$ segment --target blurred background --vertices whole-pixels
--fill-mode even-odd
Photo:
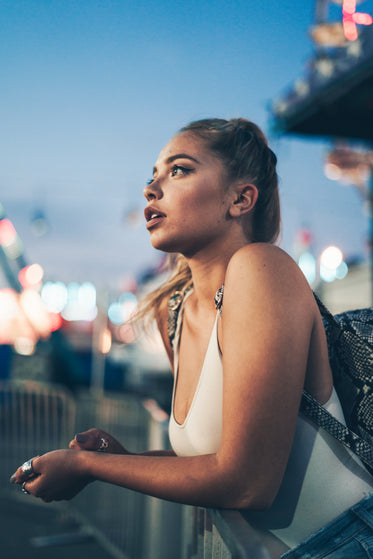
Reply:
[[[161,148],[182,125],[197,118],[244,116],[261,125],[278,157],[283,219],[281,246],[299,262],[313,287],[320,290],[324,283],[324,294],[333,311],[371,304],[369,283],[370,231],[369,183],[372,163],[371,140],[372,96],[366,83],[372,51],[371,17],[373,1],[309,0],[300,4],[290,0],[253,2],[241,1],[188,2],[144,1],[3,0],[0,5],[2,40],[0,46],[1,75],[0,194],[0,342],[21,354],[33,354],[40,332],[62,331],[78,353],[89,353],[93,343],[115,368],[128,353],[122,349],[133,342],[133,331],[122,324],[135,307],[138,296],[158,280],[165,256],[152,249],[144,224],[142,191]],[[152,366],[167,367],[156,341],[146,342]],[[90,355],[83,355],[85,373],[69,373],[71,382],[91,382]],[[10,375],[3,356],[0,376]],[[349,98],[336,107],[347,90]],[[320,107],[327,106],[328,120]]]
[[[299,264],[313,289],[318,292],[333,312],[372,305],[373,27],[373,0],[232,1],[103,0],[1,0],[0,5],[1,36],[0,173],[0,378],[4,382],[34,382],[65,387],[73,399],[85,392],[95,396],[112,393],[154,398],[162,410],[169,411],[171,383],[169,366],[157,335],[143,336],[125,324],[141,296],[165,279],[164,255],[152,249],[145,227],[143,189],[160,150],[179,128],[192,120],[208,117],[247,117],[262,127],[278,157],[283,220],[280,244]]]

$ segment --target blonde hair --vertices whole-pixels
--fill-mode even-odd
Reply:
[[[222,161],[228,173],[229,178],[233,180],[244,179],[255,185],[258,190],[258,199],[251,215],[249,214],[247,231],[250,231],[250,241],[255,242],[263,242],[274,243],[279,236],[281,219],[280,214],[280,205],[278,189],[278,179],[276,170],[277,158],[268,145],[267,139],[259,127],[250,121],[242,118],[228,120],[220,119],[205,119],[193,122],[181,129],[178,133],[189,132],[202,139],[213,154]],[[164,284],[146,296],[140,304],[135,317],[136,321],[145,319],[146,323],[170,296],[176,291],[184,291],[192,286],[191,271],[184,256],[180,254],[169,257],[169,266],[172,272]]]

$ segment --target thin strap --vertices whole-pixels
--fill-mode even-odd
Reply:
[[[173,347],[173,343],[175,335],[179,311],[180,311],[181,305],[185,297],[190,290],[194,287],[190,286],[185,289],[181,291],[176,291],[170,298],[168,304],[168,334],[171,347]],[[216,308],[221,312],[223,297],[224,283],[221,288],[216,292],[214,299]]]

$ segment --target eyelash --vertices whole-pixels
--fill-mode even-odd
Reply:
[[[179,170],[183,171],[182,172],[182,174],[188,174],[192,172],[192,169],[190,169],[181,165],[173,165],[170,171],[170,172],[172,176],[176,176],[175,172]],[[153,183],[154,179],[152,178],[151,177],[146,183],[148,186]]]
[[[173,165],[172,169],[171,167],[171,172],[172,176],[176,176],[176,171],[181,170],[182,172],[182,174],[189,174],[191,171],[192,170],[188,168],[181,165]]]

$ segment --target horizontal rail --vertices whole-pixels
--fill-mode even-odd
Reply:
[[[68,505],[68,509],[101,543],[112,556],[119,559],[272,559],[280,554],[273,543],[276,539],[267,534],[265,539],[252,528],[238,511],[227,511],[182,505],[154,498],[108,484],[97,482],[88,486]],[[100,398],[86,391],[73,396],[62,387],[28,381],[8,381],[0,383],[0,433],[3,451],[0,457],[0,472],[6,477],[27,458],[57,448],[66,447],[74,434],[95,426],[109,432],[132,451],[137,452],[150,448],[165,449],[169,448],[167,429],[168,415],[152,400],[143,401],[131,394],[106,394]]]

